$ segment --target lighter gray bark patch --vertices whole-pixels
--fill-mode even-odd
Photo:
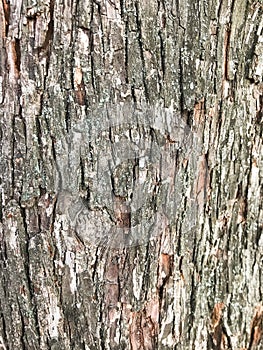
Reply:
[[[145,105],[138,107],[132,104],[100,107],[75,125],[64,143],[65,150],[57,160],[57,167],[59,171],[61,180],[58,188],[60,212],[66,214],[70,224],[82,241],[97,245],[101,244],[116,248],[144,244],[162,234],[164,223],[174,226],[177,214],[177,209],[183,205],[183,196],[188,199],[187,207],[189,212],[187,229],[192,229],[195,225],[198,205],[194,192],[200,149],[197,138],[183,120],[172,108],[153,107]],[[188,170],[187,178],[185,172],[186,166]]]

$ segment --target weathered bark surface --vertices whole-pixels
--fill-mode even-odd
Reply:
[[[73,0],[0,0],[0,77],[1,145],[0,258],[1,265],[0,308],[0,349],[148,349],[263,349],[262,264],[263,236],[262,180],[263,176],[262,119],[263,65],[262,0],[121,0],[111,1]],[[117,246],[86,240],[71,222],[69,210],[79,207],[76,201],[85,199],[86,211],[94,214],[100,228],[113,214],[116,225],[126,230],[133,224],[122,200],[126,195],[118,173],[114,174],[112,184],[117,212],[108,213],[94,193],[91,183],[92,170],[106,141],[124,133],[119,124],[87,142],[71,138],[77,128],[83,127],[80,134],[84,135],[106,107],[111,111],[123,103],[135,106],[136,110],[169,110],[186,124],[201,145],[185,156],[178,152],[176,169],[183,179],[178,188],[180,199],[176,213],[167,221],[161,216],[158,236],[144,244],[127,246],[124,241]],[[158,142],[172,144],[172,133],[166,120],[167,133],[162,133]],[[191,198],[194,198],[197,219],[193,228],[189,223],[191,214]],[[165,194],[159,191],[157,183],[157,194],[150,203],[165,202]],[[140,138],[148,137],[149,128],[142,124]],[[125,166],[134,169],[135,163]]]

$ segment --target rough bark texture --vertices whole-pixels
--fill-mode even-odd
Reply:
[[[244,0],[78,0],[0,0],[0,122],[1,142],[0,261],[1,265],[0,308],[0,349],[58,349],[161,349],[242,349],[263,349],[262,256],[263,251],[262,164],[263,42],[262,1]],[[110,111],[123,103],[136,106],[150,106],[154,110],[169,108],[188,126],[201,142],[201,148],[196,149],[196,166],[188,167],[189,159],[178,156],[178,167],[187,186],[188,177],[194,176],[192,191],[198,210],[198,219],[193,228],[188,228],[189,202],[187,191],[182,188],[179,208],[171,221],[166,222],[162,217],[159,235],[143,245],[118,247],[86,242],[71,226],[68,211],[73,205],[72,192],[91,201],[90,213],[96,206],[98,225],[109,218],[98,199],[93,198],[90,174],[105,138],[121,135],[123,131],[118,125],[80,150],[77,140],[69,147],[68,137],[80,120],[95,123],[100,110],[109,105]],[[117,213],[115,217],[116,225],[126,228],[132,225],[129,210],[125,211],[124,195],[116,172],[112,183]],[[170,131],[162,142],[171,143]],[[140,138],[144,138],[147,131],[143,124]],[[62,189],[66,191],[62,200],[58,201]],[[163,194],[153,200],[165,200]],[[65,163],[69,169],[64,173]]]

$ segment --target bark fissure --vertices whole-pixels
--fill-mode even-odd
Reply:
[[[141,75],[142,73],[142,78],[144,89],[144,93],[146,101],[147,102],[149,102],[149,97],[148,88],[146,80],[146,71],[144,53],[144,45],[142,36],[141,21],[140,17],[139,4],[137,0],[135,2],[135,7],[136,13],[135,11],[137,30],[138,41],[140,53],[140,57],[142,64],[142,70]]]

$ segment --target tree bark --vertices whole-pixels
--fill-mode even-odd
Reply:
[[[90,349],[155,349],[241,349],[254,350],[263,348],[262,259],[263,246],[262,167],[263,40],[262,1],[244,0],[118,0],[114,1],[70,0],[0,0],[0,123],[1,140],[0,261],[1,265],[0,306],[0,349]],[[143,162],[147,157],[149,162],[146,171]],[[135,189],[134,180],[141,185]]]

